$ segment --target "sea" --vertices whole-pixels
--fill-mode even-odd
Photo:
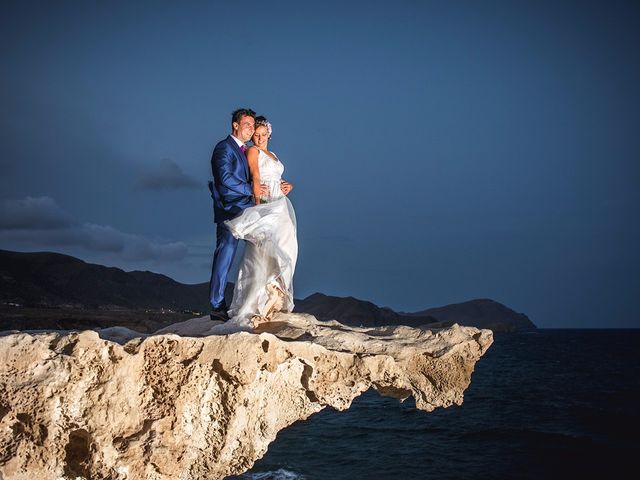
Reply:
[[[433,479],[601,479],[640,478],[640,330],[580,330],[540,329],[534,332],[494,334],[494,343],[477,364],[463,404],[428,413],[416,409],[411,399],[401,403],[370,390],[356,399],[349,410],[340,412],[328,408],[280,432],[264,457],[243,475],[228,478],[248,480]]]

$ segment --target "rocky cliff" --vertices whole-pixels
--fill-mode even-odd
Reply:
[[[348,409],[353,399],[369,388],[401,400],[413,395],[417,407],[426,411],[462,403],[464,390],[468,387],[475,364],[492,343],[491,331],[456,326],[440,330],[421,330],[403,326],[368,328],[346,327],[336,322],[319,322],[312,316],[299,314],[281,315],[257,333],[237,333],[225,336],[204,336],[212,323],[201,318],[168,327],[164,332],[147,336],[122,328],[81,332],[5,333],[0,338],[0,479],[108,478],[113,479],[217,479],[246,471],[263,455],[280,430],[329,406],[339,410]]]

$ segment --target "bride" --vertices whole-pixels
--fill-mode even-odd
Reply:
[[[215,332],[223,333],[256,328],[259,324],[270,321],[273,315],[279,311],[290,312],[293,308],[293,287],[292,283],[298,251],[295,214],[292,204],[286,196],[294,186],[282,179],[284,167],[277,156],[268,149],[268,142],[272,132],[272,127],[265,117],[260,116],[255,119],[255,131],[252,139],[253,145],[246,151],[252,182],[252,188],[256,205],[245,209],[239,216],[224,222],[235,237],[246,240],[246,245],[229,311],[230,320],[213,328]],[[261,185],[267,185],[269,194],[265,197],[261,192]]]

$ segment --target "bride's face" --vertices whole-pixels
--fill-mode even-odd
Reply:
[[[261,149],[266,149],[268,143],[269,137],[268,132],[266,127],[261,125],[256,128],[252,138],[254,145]]]

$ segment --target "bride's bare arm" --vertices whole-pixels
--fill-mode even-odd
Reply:
[[[259,152],[257,148],[252,146],[247,151],[247,158],[250,172],[252,179],[252,189],[253,193],[254,201],[256,205],[260,204],[261,190],[261,185],[259,168],[258,161]]]

